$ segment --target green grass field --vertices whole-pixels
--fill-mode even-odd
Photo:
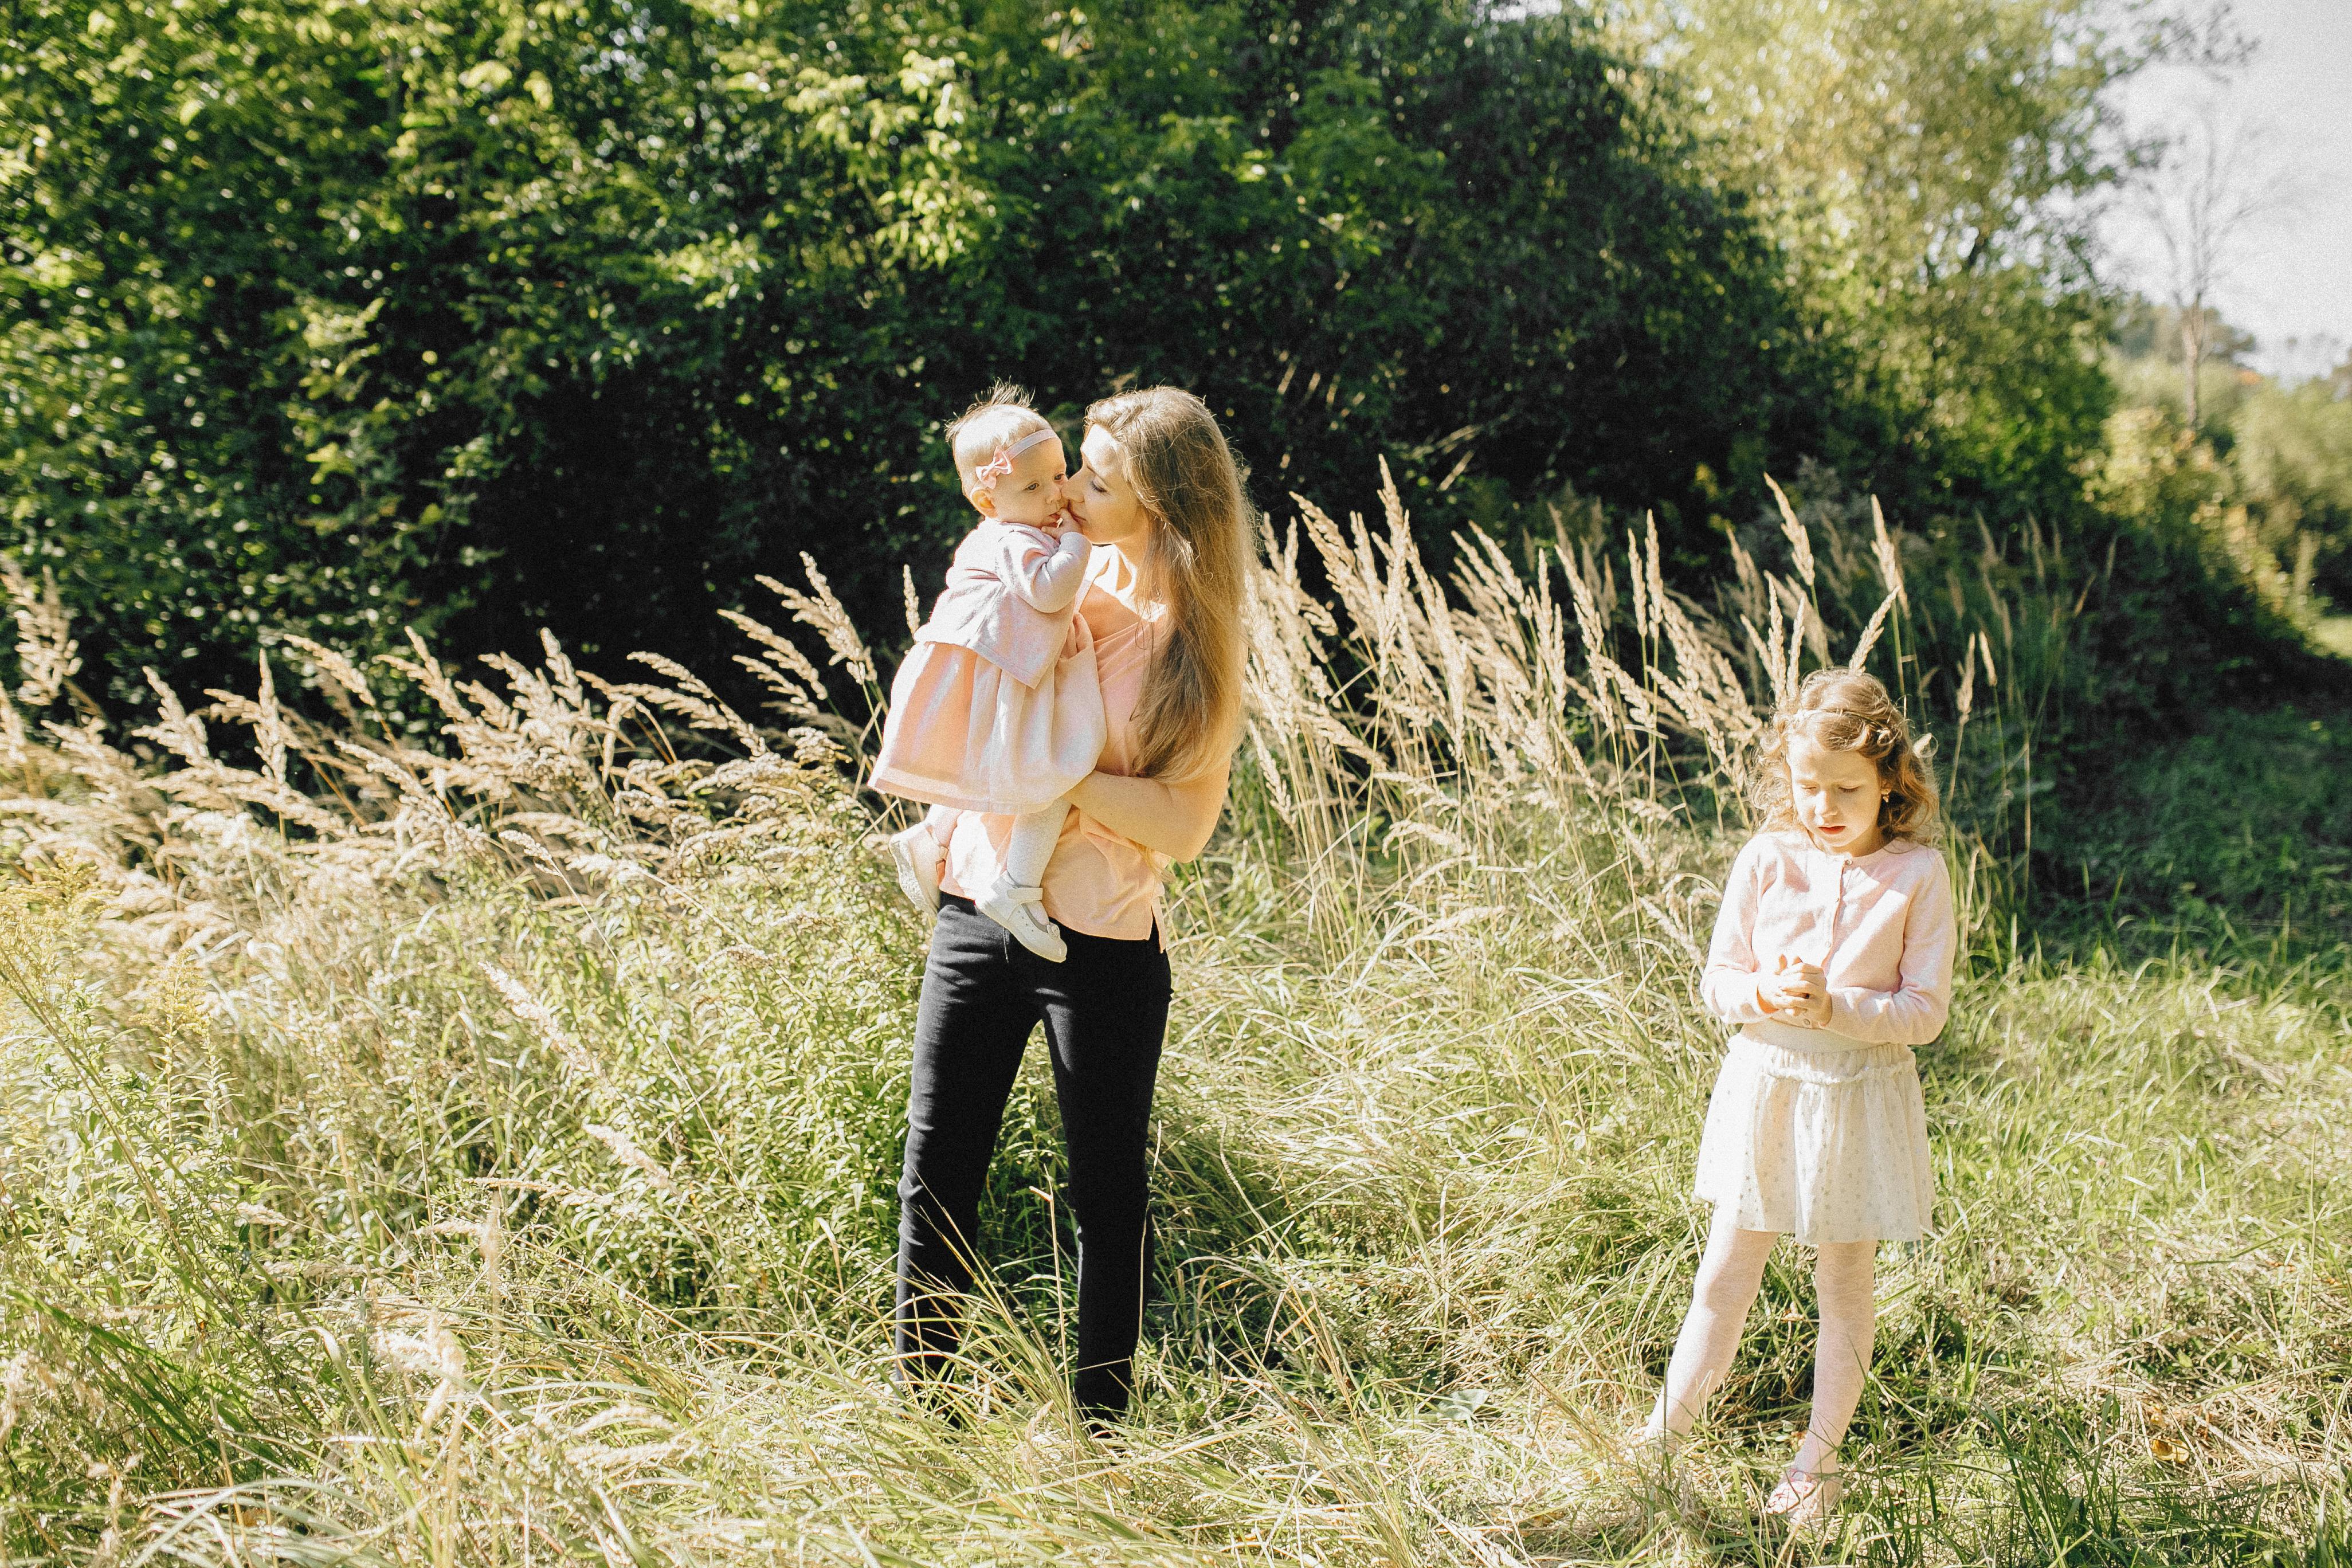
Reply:
[[[1548,774],[1523,760],[1582,731],[1521,729],[1433,685],[1423,719],[1357,731],[1393,779],[1252,752],[1224,837],[1172,889],[1180,995],[1157,1118],[1160,1268],[1133,1426],[1110,1445],[1075,1433],[1060,1386],[1074,1281],[1049,1079],[1034,1060],[1014,1099],[983,1224],[995,1269],[950,1423],[891,1393],[886,1331],[906,1054],[924,932],[875,854],[872,820],[821,736],[720,767],[599,751],[622,723],[551,658],[496,695],[414,672],[464,712],[448,765],[384,738],[343,816],[286,797],[268,742],[330,762],[321,734],[254,706],[260,764],[205,763],[167,711],[168,775],[90,739],[19,750],[0,959],[9,1018],[0,1046],[0,1531],[14,1560],[68,1562],[1506,1564],[1527,1563],[2341,1563],[2352,1560],[2352,1043],[2340,717],[2229,718],[2122,775],[2128,802],[2045,852],[2044,880],[2081,875],[2088,896],[2033,901],[1960,841],[1969,960],[1948,1033],[1920,1054],[1936,1145],[1941,1231],[1883,1257],[1879,1352],[1847,1455],[1854,1488],[1833,1531],[1790,1542],[1754,1511],[1802,1419],[1811,1344],[1809,1270],[1793,1247],[1778,1255],[1731,1383],[1670,1475],[1622,1459],[1685,1303],[1704,1221],[1687,1178],[1721,1037],[1695,1004],[1695,963],[1738,830],[1659,803],[1601,736]],[[712,699],[674,684],[673,718],[725,729]],[[1407,677],[1389,671],[1360,711],[1402,710]],[[1403,764],[1435,727],[1455,771]]]

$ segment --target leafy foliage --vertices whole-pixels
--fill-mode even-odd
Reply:
[[[2290,389],[2266,384],[2245,400],[2230,421],[2230,453],[2264,549],[2287,570],[2289,599],[2301,610],[2315,589],[2340,608],[2352,609],[2352,398],[2325,381],[2314,381]]]
[[[867,613],[896,602],[900,560],[937,561],[961,525],[934,432],[992,377],[1023,377],[1066,412],[1130,377],[1192,384],[1228,416],[1265,491],[1339,482],[1392,457],[1433,531],[1570,484],[1628,505],[1663,503],[1671,543],[1690,552],[1720,486],[1751,483],[1773,454],[1865,450],[1871,421],[1839,414],[1833,354],[1807,334],[1769,243],[1692,164],[1685,133],[1629,97],[1623,73],[1571,19],[1478,22],[1451,0],[1291,5],[1122,4],[1087,12],[899,1],[429,4],[397,11],[279,0],[265,5],[39,5],[0,44],[6,322],[0,331],[0,489],[24,552],[54,568],[118,697],[147,663],[199,684],[243,660],[265,626],[379,648],[412,621],[470,647],[505,647],[549,623],[588,657],[638,642],[709,658],[710,608],[815,544]]]
[[[1674,104],[1711,133],[1706,152],[1724,179],[1751,195],[1787,249],[1807,307],[1856,351],[1863,381],[1902,416],[1899,438],[1854,478],[1903,500],[1980,509],[2007,529],[2031,511],[2047,522],[2076,507],[2075,466],[2097,449],[2109,395],[2095,358],[2105,306],[2087,264],[2093,206],[2082,199],[2116,180],[2139,151],[2116,133],[2107,89],[2179,38],[2161,12],[2069,0],[1619,0],[1606,8],[1626,46],[1664,63]]]
[[[18,6],[0,44],[0,177],[7,224],[0,262],[0,492],[26,552],[61,578],[69,604],[84,610],[92,656],[121,679],[142,663],[217,665],[267,626],[288,623],[361,644],[408,618],[436,618],[402,591],[434,549],[433,515],[393,506],[363,521],[318,501],[303,456],[320,407],[360,395],[377,349],[365,341],[384,263],[356,247],[352,220],[391,130],[380,91],[386,56],[350,31],[359,12],[214,5]]]
[[[264,620],[364,646],[468,610],[562,611],[589,626],[699,591],[713,567],[709,540],[742,542],[761,512],[814,510],[812,458],[863,425],[858,468],[923,430],[921,411],[874,395],[843,417],[841,385],[899,371],[887,297],[969,234],[981,197],[958,171],[946,59],[910,11],[843,6],[769,27],[687,6],[429,5],[396,14],[298,2],[279,6],[50,6],[14,37],[6,130],[34,150],[10,168],[9,500],[29,544],[64,567],[74,601],[95,609],[118,682],[142,660],[210,672]],[[753,443],[733,411],[756,403],[781,431],[761,431],[765,491],[730,484]],[[772,304],[754,336],[727,331],[726,303],[751,294]]]
[[[2093,499],[2128,518],[2140,518],[2159,499],[2206,537],[2213,552],[2272,614],[2314,630],[2330,607],[2352,605],[2352,404],[2342,375],[2287,385],[2215,353],[2200,365],[2198,426],[2189,427],[2179,355],[2144,352],[2149,345],[2138,333],[2119,332],[2112,363],[2123,406],[2114,417],[2105,460],[2094,472]]]

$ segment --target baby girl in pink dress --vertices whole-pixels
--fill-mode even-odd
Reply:
[[[1043,913],[1040,883],[1069,808],[1066,794],[1095,769],[1106,740],[1105,712],[1091,639],[1075,611],[1087,574],[1091,544],[1062,513],[1060,484],[1067,469],[1059,439],[1018,388],[1000,387],[948,427],[959,475],[981,519],[955,552],[945,587],[896,678],[871,788],[930,805],[926,820],[890,840],[902,887],[920,908],[937,910],[940,867],[959,811],[1017,817],[1001,877],[974,904],[1031,951],[1057,963],[1067,955],[1059,930]]]

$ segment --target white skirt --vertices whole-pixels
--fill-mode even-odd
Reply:
[[[1798,1050],[1744,1034],[1732,1038],[1711,1098],[1696,1164],[1696,1194],[1741,1228],[1791,1234],[1803,1244],[1919,1239],[1929,1227],[1934,1193],[1923,1097],[1913,1052],[1906,1046],[1846,1044]],[[1825,1044],[1839,1037],[1806,1031]]]

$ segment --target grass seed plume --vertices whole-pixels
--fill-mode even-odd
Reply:
[[[0,1538],[19,1560],[185,1563],[1492,1563],[1786,1560],[1753,1511],[1805,1406],[1810,1283],[1785,1250],[1768,1273],[1756,1333],[1667,1487],[1616,1457],[1663,1365],[1700,1235],[1687,1173],[1719,1041],[1691,993],[1720,874],[1741,834],[1759,715],[1813,668],[1870,667],[1939,742],[1969,960],[1952,1027],[1921,1057],[1944,1199],[1938,1235],[1883,1259],[1881,1348],[1848,1450],[1853,1491],[1822,1557],[1868,1563],[2341,1561],[2351,1552],[2349,1001],[2343,942],[2322,928],[2037,941],[2023,895],[2047,845],[2047,768],[2034,749],[2096,574],[2064,567],[2059,540],[1963,572],[1867,506],[1789,498],[1705,595],[1666,581],[1654,532],[1463,542],[1441,576],[1388,485],[1370,517],[1298,505],[1264,537],[1252,594],[1244,759],[1224,835],[1171,889],[1181,990],[1160,1096],[1153,1182],[1162,1251],[1132,1427],[1111,1447],[1077,1434],[1059,1376],[1075,1304],[1050,1084],[1034,1060],[1017,1089],[983,1217],[993,1258],[948,1424],[898,1402],[886,1378],[897,1163],[922,931],[892,888],[855,763],[876,731],[877,662],[815,568],[779,595],[787,625],[733,616],[769,706],[756,721],[681,666],[645,655],[651,680],[602,680],[557,647],[457,671],[423,645],[363,666],[298,638],[201,709],[157,678],[153,715],[126,731],[67,702],[74,645],[45,593],[10,577],[35,679],[0,711]]]

